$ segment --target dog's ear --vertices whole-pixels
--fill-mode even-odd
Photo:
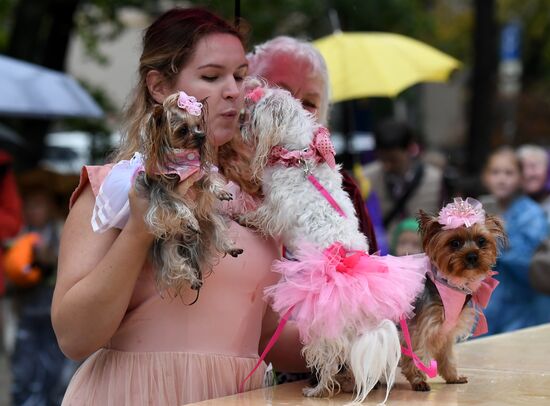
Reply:
[[[168,129],[166,128],[167,124],[167,120],[165,116],[165,111],[162,105],[155,105],[153,109],[145,123],[143,131],[145,132],[144,137],[144,150],[146,163],[145,166],[145,171],[147,175],[151,176],[158,172],[159,168],[165,167],[167,157],[170,150],[170,138]]]
[[[497,245],[499,249],[505,248],[508,244],[508,238],[505,229],[503,221],[499,217],[492,215],[487,215],[485,221],[485,225],[489,232],[494,236],[497,241]]]
[[[419,232],[421,236],[422,240],[422,245],[425,252],[426,247],[431,239],[440,231],[442,227],[439,223],[436,216],[431,215],[427,213],[420,209],[417,216],[417,220],[419,227]]]

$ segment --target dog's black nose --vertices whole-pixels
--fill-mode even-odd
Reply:
[[[471,265],[475,265],[477,263],[478,257],[477,253],[473,252],[471,252],[466,255],[466,259],[467,263]]]

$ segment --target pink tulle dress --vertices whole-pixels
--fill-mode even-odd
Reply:
[[[62,406],[85,405],[119,406],[160,405],[167,406],[180,405],[237,393],[239,385],[258,361],[258,349],[262,318],[265,312],[264,288],[276,282],[280,276],[270,271],[272,261],[280,255],[280,249],[274,241],[264,239],[251,230],[232,223],[230,230],[234,239],[245,252],[237,258],[225,256],[206,280],[197,303],[188,306],[195,298],[195,292],[190,290],[184,298],[161,297],[156,289],[151,267],[146,265],[138,278],[128,310],[117,331],[108,343],[85,361],[73,377],[65,396]],[[90,166],[83,169],[80,183],[71,200],[75,201],[89,181],[96,195],[111,166]],[[262,387],[264,365],[246,384],[245,391]]]

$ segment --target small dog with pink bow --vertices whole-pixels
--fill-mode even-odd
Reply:
[[[355,400],[362,401],[382,377],[387,383],[386,399],[393,383],[400,354],[400,344],[395,322],[412,312],[412,302],[423,286],[425,264],[421,258],[380,257],[368,254],[368,241],[360,231],[352,202],[342,187],[342,177],[334,157],[335,152],[327,129],[317,124],[312,116],[285,90],[262,87],[259,83],[249,82],[246,103],[247,118],[242,129],[244,139],[251,144],[255,153],[251,163],[253,172],[261,182],[264,199],[255,211],[244,214],[240,220],[270,236],[279,237],[286,248],[286,259],[274,262],[273,270],[282,274],[281,281],[265,290],[274,310],[281,314],[281,324],[290,318],[297,324],[304,347],[303,351],[307,364],[316,374],[318,384],[304,389],[303,395],[317,397],[333,395],[354,379]]]
[[[498,283],[493,277],[492,267],[496,261],[499,246],[505,242],[506,238],[502,222],[496,217],[485,214],[480,202],[471,198],[464,199],[455,198],[453,203],[446,205],[437,216],[420,211],[418,219],[423,248],[430,261],[424,290],[417,300],[414,311],[415,315],[409,324],[410,332],[410,340],[403,339],[404,347],[411,345],[418,357],[403,356],[401,362],[402,371],[414,391],[429,391],[430,387],[426,380],[426,370],[420,359],[429,359],[434,358],[437,363],[437,372],[450,384],[467,383],[467,377],[458,375],[453,348],[458,339],[468,337],[472,329],[477,314],[478,322],[474,336],[487,332],[486,321],[481,309],[486,307],[492,292]]]
[[[116,164],[104,181],[96,201],[92,223],[95,229],[100,231],[115,225],[119,218],[128,216],[127,191],[135,178],[136,191],[149,198],[149,207],[144,219],[155,238],[152,249],[152,261],[155,266],[157,287],[162,291],[179,294],[186,285],[197,291],[202,287],[204,275],[209,272],[218,253],[237,256],[244,252],[229,239],[227,221],[218,208],[218,200],[232,200],[232,195],[224,189],[225,182],[211,163],[211,148],[206,138],[207,130],[205,124],[206,106],[184,92],[179,92],[167,97],[162,105],[156,106],[151,114],[144,119],[141,134],[141,148],[130,161],[122,161]],[[116,204],[118,195],[125,195],[125,199]],[[120,211],[112,210],[119,205]]]

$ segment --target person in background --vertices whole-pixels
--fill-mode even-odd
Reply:
[[[522,145],[517,151],[522,167],[522,174],[523,172],[522,183],[523,191],[534,200],[541,205],[547,216],[550,223],[550,187],[548,186],[549,160],[548,152],[542,147],[534,145]]]
[[[504,222],[509,244],[501,250],[495,268],[500,285],[495,290],[485,312],[488,322],[490,334],[506,332],[550,321],[550,299],[536,292],[529,283],[529,269],[535,250],[548,235],[549,227],[543,211],[538,204],[524,194],[521,189],[522,173],[520,161],[514,150],[508,147],[502,147],[492,153],[489,157],[482,175],[482,182],[496,203],[496,211],[488,213],[500,216]]]
[[[279,36],[259,45],[255,46],[253,51],[246,56],[249,62],[249,75],[258,76],[264,79],[271,85],[286,89],[296,98],[300,100],[304,108],[315,116],[318,122],[324,126],[328,126],[329,110],[329,79],[326,64],[320,52],[310,43],[286,36]],[[352,199],[359,221],[360,230],[368,237],[370,254],[379,250],[372,222],[364,204],[359,188],[350,174],[342,169],[343,187]]]
[[[532,145],[524,145],[518,148],[517,152],[521,162],[523,171],[523,191],[539,204],[545,212],[548,221],[550,224],[550,161],[548,151],[540,146]],[[529,279],[533,288],[538,291],[545,294],[550,295],[550,236],[536,249],[529,271]]]
[[[398,256],[417,254],[422,252],[422,241],[419,232],[418,221],[414,218],[406,218],[397,224],[392,234],[390,254]]]
[[[6,255],[6,272],[11,282],[13,299],[18,322],[16,330],[15,345],[11,359],[12,381],[12,401],[14,405],[54,406],[60,404],[70,377],[76,368],[76,364],[66,358],[59,348],[52,325],[50,308],[54,289],[60,236],[63,222],[58,215],[55,197],[46,185],[36,185],[31,189],[23,192],[24,226],[19,237],[14,240]]]
[[[420,159],[420,150],[414,132],[406,123],[390,118],[382,121],[377,125],[374,132],[376,145],[377,160],[363,167],[364,174],[371,184],[371,191],[376,197],[369,202],[370,195],[367,199],[368,204],[379,204],[383,229],[387,233],[392,234],[394,228],[402,219],[416,215],[419,209],[429,212],[437,212],[446,200],[446,191],[444,185],[443,170],[431,164],[425,163]]]

